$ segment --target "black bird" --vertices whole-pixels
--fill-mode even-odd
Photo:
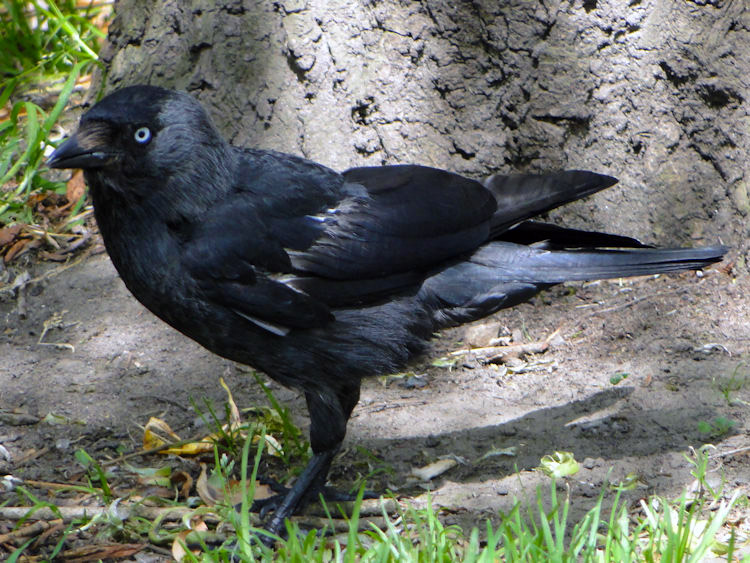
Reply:
[[[106,249],[127,287],[142,304],[170,325],[218,355],[260,369],[278,382],[304,391],[311,420],[310,437],[314,456],[292,488],[275,500],[275,511],[265,527],[274,534],[282,531],[284,519],[323,490],[331,462],[340,447],[364,377],[396,372],[423,349],[434,331],[481,318],[521,302],[552,285],[569,280],[588,280],[698,269],[722,259],[725,247],[653,249],[629,237],[575,230],[528,220],[532,217],[615,184],[615,178],[584,171],[566,171],[543,175],[492,176],[482,183],[444,170],[414,165],[353,168],[341,173],[299,157],[272,151],[232,146],[222,138],[199,103],[186,93],[139,84],[108,95],[83,115],[78,131],[55,150],[48,161],[50,168],[83,168]]]

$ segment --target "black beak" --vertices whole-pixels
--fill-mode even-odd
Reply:
[[[113,155],[103,150],[91,149],[84,148],[79,142],[78,134],[74,134],[59,146],[50,156],[47,161],[47,165],[51,168],[59,168],[63,169],[76,168],[88,169],[89,168],[99,168],[104,166],[112,160]]]

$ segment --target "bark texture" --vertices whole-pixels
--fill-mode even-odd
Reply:
[[[104,57],[107,63],[106,90],[139,82],[186,89],[203,101],[221,130],[234,142],[300,154],[338,169],[356,165],[414,162],[446,168],[475,177],[500,172],[584,168],[619,176],[622,185],[562,210],[567,225],[618,231],[658,244],[714,243],[720,239],[735,247],[740,267],[745,267],[750,204],[750,5],[743,0],[479,0],[473,1],[259,0],[120,0]]]

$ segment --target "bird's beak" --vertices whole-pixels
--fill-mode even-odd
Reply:
[[[108,150],[99,142],[100,138],[97,131],[88,131],[83,128],[63,142],[50,156],[47,161],[47,165],[51,168],[59,168],[63,169],[78,168],[87,169],[104,167],[116,157],[114,153]]]

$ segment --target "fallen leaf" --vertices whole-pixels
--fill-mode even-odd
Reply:
[[[70,424],[73,422],[70,418],[50,412],[42,419],[42,422],[46,423],[50,425],[63,425]]]
[[[163,446],[170,442],[176,442],[180,441],[180,437],[173,431],[165,421],[155,417],[151,417],[145,426],[143,440],[143,450],[151,450]]]
[[[243,498],[242,482],[239,480],[226,480],[220,475],[214,472],[210,474],[207,472],[205,464],[201,464],[201,472],[196,482],[196,492],[206,506],[213,506],[220,503],[225,502],[232,505],[236,505],[242,502]],[[254,491],[253,500],[260,500],[268,498],[275,494],[269,485],[262,484],[256,480]]]
[[[192,531],[188,530],[184,530],[175,536],[171,549],[172,555],[175,561],[180,562],[184,560],[188,553],[186,547],[188,534]],[[193,555],[198,555],[199,549],[194,552],[189,552]]]
[[[220,377],[219,382],[222,387],[226,392],[228,396],[229,409],[230,427],[234,429],[240,426],[241,422],[241,418],[239,410],[234,400],[230,390],[222,377]]]
[[[79,169],[74,172],[74,173],[66,185],[66,198],[69,204],[73,205],[78,202],[85,193],[86,189],[86,185],[83,176],[83,171]]]
[[[569,452],[562,452],[558,451],[551,455],[545,455],[541,460],[540,466],[537,468],[549,477],[558,478],[574,475],[579,471],[580,467],[578,463],[575,459],[573,453]]]
[[[173,486],[179,487],[179,494],[181,499],[187,499],[192,488],[194,480],[186,471],[177,471],[171,476],[170,481]]]
[[[91,545],[64,551],[59,554],[60,559],[68,562],[81,563],[91,562],[103,560],[117,560],[131,557],[145,548],[147,544],[111,544],[109,545]]]
[[[158,468],[146,467],[136,467],[128,466],[128,470],[133,472],[139,475],[137,479],[139,484],[150,487],[157,486],[168,488],[172,483],[171,467],[167,466]]]
[[[5,263],[8,263],[27,249],[27,244],[28,246],[32,239],[21,239],[14,242],[10,247],[6,253],[4,257]]]
[[[420,468],[416,468],[411,471],[412,475],[423,481],[428,481],[444,473],[459,464],[455,458],[444,458]]]
[[[484,347],[491,345],[492,340],[496,339],[502,328],[502,324],[498,321],[493,322],[488,322],[480,323],[469,325],[464,331],[463,341],[471,348]]]
[[[513,457],[517,455],[518,448],[515,445],[510,447],[501,449],[495,449],[491,450],[480,457],[479,460],[480,461],[493,457],[504,456]]]
[[[4,247],[14,241],[22,229],[20,224],[15,224],[13,225],[7,226],[0,229],[0,247]]]

